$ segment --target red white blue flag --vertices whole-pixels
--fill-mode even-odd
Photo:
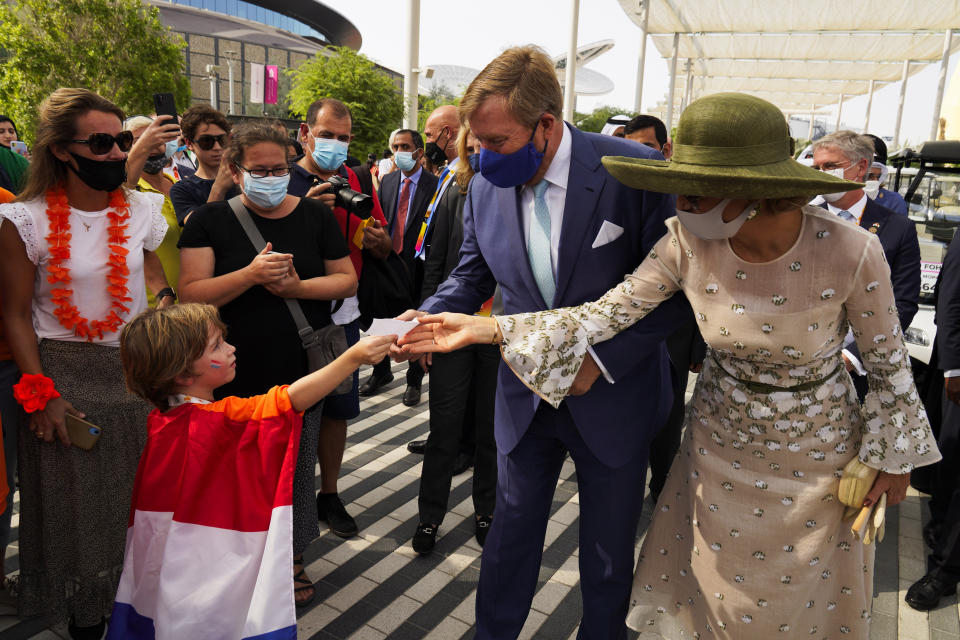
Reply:
[[[251,398],[229,398],[210,404],[183,404],[164,413],[153,411],[148,422],[148,441],[140,461],[134,489],[123,571],[109,628],[108,640],[199,639],[295,640],[296,622],[292,575],[292,487],[302,419],[292,407],[285,387],[274,387],[268,394]]]

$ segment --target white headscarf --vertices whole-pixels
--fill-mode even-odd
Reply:
[[[630,116],[623,114],[620,114],[609,117],[601,131],[601,135],[613,136],[615,131],[619,128],[624,126],[631,120]]]

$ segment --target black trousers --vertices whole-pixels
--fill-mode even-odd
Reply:
[[[942,416],[941,431],[938,442],[943,458],[939,464],[938,482],[930,502],[931,520],[944,526],[936,547],[928,558],[928,569],[940,571],[953,580],[960,580],[960,474],[957,470],[960,463],[960,407],[947,399],[945,393],[942,396]]]
[[[497,473],[496,450],[494,435],[494,405],[500,355],[498,347],[491,345],[473,345],[448,354],[434,353],[429,398],[430,430],[425,449],[420,485],[419,502],[420,522],[440,525],[447,511],[453,469],[462,446],[464,432],[472,433],[475,446],[473,481],[473,498],[476,515],[489,517],[494,513]]]
[[[420,387],[425,373],[422,367],[415,361],[408,362],[408,368],[406,376],[408,386]],[[375,377],[384,377],[390,374],[391,362],[389,357],[385,357],[382,361],[374,365],[372,375]]]

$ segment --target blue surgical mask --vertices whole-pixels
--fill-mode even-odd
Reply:
[[[546,140],[542,151],[537,150],[532,141],[537,128],[535,126],[528,143],[513,153],[503,154],[486,149],[481,149],[479,156],[480,174],[497,187],[513,187],[527,183],[536,173],[542,163],[547,145]]]
[[[312,154],[313,159],[319,168],[324,171],[335,171],[346,161],[349,143],[333,139],[313,137],[314,148]]]
[[[165,143],[165,149],[164,154],[167,159],[171,158],[180,148],[177,140],[172,140]]]
[[[475,153],[468,156],[468,161],[471,168],[475,174],[480,172],[480,153]]]
[[[401,171],[408,172],[412,170],[416,167],[417,163],[413,156],[413,152],[396,151],[394,155],[394,162]]]
[[[243,192],[253,203],[266,209],[271,209],[278,206],[285,198],[290,178],[289,174],[285,176],[254,177],[244,171],[244,181]]]

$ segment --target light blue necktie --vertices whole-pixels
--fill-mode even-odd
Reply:
[[[534,215],[531,219],[528,232],[527,245],[529,259],[533,274],[539,290],[548,308],[552,308],[556,287],[552,267],[551,244],[551,222],[548,207],[544,197],[548,184],[547,180],[542,180],[533,186],[534,202]]]
[[[849,211],[845,210],[840,210],[837,214],[841,219],[852,222],[856,225],[856,219]]]

